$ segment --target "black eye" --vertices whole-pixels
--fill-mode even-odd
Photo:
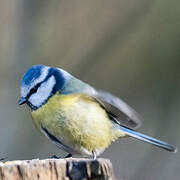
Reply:
[[[41,84],[42,83],[39,83],[31,89],[26,98],[28,99],[32,94],[36,93]]]
[[[36,93],[38,88],[36,87],[35,87],[30,90],[30,94]]]
[[[39,82],[37,85],[33,87],[30,91],[30,94],[36,93],[41,84]]]

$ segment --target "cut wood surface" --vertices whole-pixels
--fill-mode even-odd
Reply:
[[[114,179],[114,175],[112,165],[109,159],[97,159],[97,160],[77,158],[69,158],[67,159],[49,159],[41,160],[37,159],[31,160],[14,161],[0,162],[0,180],[33,180],[37,179],[46,180],[101,180],[112,180]]]

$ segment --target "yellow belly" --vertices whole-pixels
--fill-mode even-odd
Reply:
[[[79,153],[83,153],[84,149],[89,152],[100,150],[104,150],[107,146],[108,147],[112,139],[112,134],[111,123],[104,109],[100,107],[101,106],[90,97],[82,94],[62,95],[56,94],[48,100],[48,102],[36,111],[32,111],[33,120],[37,128],[41,131],[41,124],[45,127],[55,136],[59,139],[63,141],[65,144],[74,149]]]

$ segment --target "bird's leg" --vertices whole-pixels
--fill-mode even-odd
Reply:
[[[96,161],[96,155],[95,151],[92,151],[94,161],[95,159]]]

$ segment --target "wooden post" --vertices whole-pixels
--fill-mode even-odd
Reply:
[[[38,179],[43,180],[98,180],[113,180],[114,178],[113,169],[110,160],[104,159],[99,159],[95,160],[89,159],[73,158],[69,158],[67,159],[51,159],[39,160],[37,159],[33,160],[13,161],[9,161],[4,163],[0,161],[0,180],[34,180]]]

